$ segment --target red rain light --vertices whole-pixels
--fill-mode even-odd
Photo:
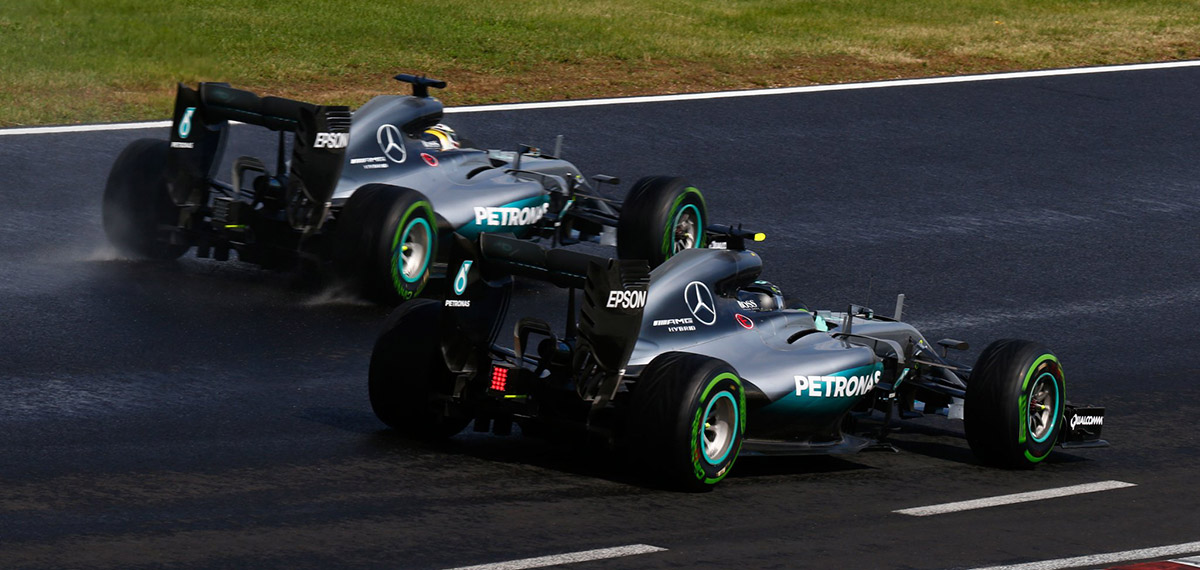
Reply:
[[[509,370],[506,368],[498,366],[493,366],[490,389],[501,392],[505,391]]]

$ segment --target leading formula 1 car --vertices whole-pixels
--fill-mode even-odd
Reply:
[[[172,260],[194,246],[197,256],[227,260],[234,250],[239,260],[276,268],[302,260],[332,263],[337,273],[370,299],[392,303],[419,295],[440,258],[438,249],[453,232],[467,236],[500,231],[562,245],[587,240],[616,244],[619,257],[649,259],[658,264],[679,249],[702,246],[707,213],[701,192],[677,177],[647,177],[634,184],[623,203],[602,198],[573,164],[528,146],[514,152],[466,149],[451,128],[441,124],[443,105],[428,90],[445,87],[444,81],[402,74],[395,77],[412,85],[413,94],[376,96],[352,115],[347,107],[318,105],[274,97],[262,97],[218,83],[201,83],[196,90],[179,84],[169,141],[150,139],[135,140],[119,155],[108,178],[103,201],[103,226],[110,241],[126,255]],[[273,170],[259,157],[238,156],[229,167],[228,182],[218,178],[232,120],[279,132]],[[614,177],[594,176],[595,183],[619,184]],[[286,152],[289,133],[294,133],[290,155]]]
[[[457,239],[450,263],[457,275],[443,300],[421,299],[394,310],[375,344],[369,369],[369,400],[379,420],[413,438],[443,438],[457,433],[473,421],[476,430],[507,434],[515,421],[525,433],[584,433],[629,450],[648,470],[672,486],[693,490],[709,489],[727,475],[740,454],[850,453],[868,447],[874,440],[847,432],[848,418],[883,414],[881,437],[896,413],[908,418],[941,410],[964,419],[968,445],[984,463],[1007,467],[1032,467],[1049,455],[1053,447],[1100,447],[1104,408],[1069,405],[1061,361],[1039,343],[1003,339],[989,344],[972,367],[945,358],[947,349],[967,349],[966,343],[943,339],[941,354],[915,328],[899,320],[902,302],[891,319],[855,305],[837,313],[786,307],[779,288],[759,279],[763,260],[744,244],[758,237],[740,229],[713,227],[710,248],[684,250],[650,272],[645,261],[601,258],[567,250],[548,250],[498,234]],[[545,320],[526,317],[517,321],[512,348],[497,344],[514,274],[542,279],[570,289],[565,331],[560,337]]]

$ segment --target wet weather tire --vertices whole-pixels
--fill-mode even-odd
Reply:
[[[1065,384],[1062,368],[1056,356],[1040,344],[1028,341],[1011,339],[993,342],[980,355],[969,379],[964,406],[964,428],[972,451],[983,463],[1008,468],[1031,468],[1050,455],[1062,429],[1064,405],[1066,401]]]
[[[743,385],[733,368],[721,360],[695,354],[674,352],[659,355],[644,369],[635,386],[629,410],[626,436],[634,460],[640,468],[669,487],[691,491],[708,491],[729,473],[739,453],[746,425],[746,409]]]
[[[407,438],[425,440],[444,439],[460,432],[469,422],[469,418],[458,418],[447,415],[446,401],[453,389],[453,379],[445,364],[439,345],[440,335],[436,329],[440,320],[440,304],[430,299],[417,299],[402,305],[392,312],[375,344],[370,361],[368,387],[371,407],[378,418]]]
[[[385,304],[395,304],[418,296],[427,284],[430,268],[435,261],[438,236],[436,218],[431,204],[425,196],[415,190],[382,184],[370,184],[357,189],[349,198],[338,216],[334,244],[335,265],[340,275],[368,299]]]
[[[167,189],[167,158],[169,147],[169,141],[154,139],[139,139],[128,145],[117,158],[107,180],[102,203],[102,224],[108,239],[122,254],[145,259],[167,260],[177,258],[187,250],[188,246],[169,243],[170,226],[178,225],[179,211],[171,199]]]
[[[632,188],[622,206],[617,232],[618,256],[623,259],[646,259],[651,268],[656,267],[678,252],[688,248],[705,247],[704,225],[708,222],[705,202],[699,190],[677,177],[658,176],[642,178]]]

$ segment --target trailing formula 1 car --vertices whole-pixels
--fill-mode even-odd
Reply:
[[[108,178],[103,201],[103,226],[110,241],[126,255],[172,260],[195,246],[197,256],[226,260],[236,250],[238,260],[275,268],[306,260],[329,266],[368,298],[392,303],[418,296],[443,258],[439,254],[452,232],[467,236],[499,231],[565,246],[585,239],[616,245],[619,257],[649,259],[655,265],[681,249],[704,246],[707,212],[701,192],[677,177],[646,177],[634,184],[623,203],[601,197],[593,184],[620,184],[616,178],[598,175],[590,183],[571,162],[526,146],[511,152],[467,148],[452,129],[442,124],[443,106],[428,90],[446,87],[443,81],[401,74],[395,78],[412,85],[413,94],[376,96],[352,115],[347,107],[318,105],[274,97],[263,97],[219,83],[202,83],[195,89],[179,84],[169,140],[143,139],[132,142],[118,157]],[[279,132],[273,170],[260,157],[242,156],[231,160],[228,183],[218,178],[232,120]]]
[[[947,349],[967,349],[966,342],[941,340],[942,354],[912,326],[900,321],[901,301],[892,319],[854,305],[838,313],[786,306],[779,288],[759,279],[763,260],[744,244],[761,236],[734,228],[710,226],[710,248],[684,250],[651,271],[644,261],[609,259],[566,250],[544,250],[537,245],[494,234],[457,239],[450,266],[458,272],[444,299],[422,299],[394,310],[373,348],[368,382],[371,405],[381,421],[411,437],[431,439],[455,435],[473,421],[475,430],[507,435],[515,422],[527,433],[580,433],[628,450],[640,465],[672,486],[692,490],[710,489],[728,474],[740,454],[855,453],[881,439],[897,414],[908,417],[945,410],[951,418],[964,417],[968,444],[983,463],[1012,468],[1032,467],[1047,457],[1056,444],[1066,447],[1100,447],[1104,408],[1069,405],[1061,361],[1039,343],[1004,339],[990,344],[971,367],[946,359]],[[565,333],[559,337],[546,321],[528,317],[517,321],[512,349],[497,343],[514,274],[542,279],[569,289]],[[850,417],[883,416],[882,428],[868,435],[847,432]]]

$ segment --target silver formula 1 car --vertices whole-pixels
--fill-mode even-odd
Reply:
[[[169,140],[143,139],[131,143],[118,157],[108,179],[103,202],[103,225],[109,240],[126,255],[171,260],[195,246],[197,256],[227,260],[235,250],[239,260],[276,268],[305,260],[329,266],[368,298],[391,304],[420,294],[432,273],[444,272],[444,245],[453,232],[468,237],[490,232],[504,232],[558,246],[585,240],[616,244],[619,257],[648,259],[655,265],[681,249],[703,246],[707,211],[700,191],[678,178],[660,176],[641,179],[632,186],[623,203],[601,197],[595,184],[620,184],[616,178],[598,175],[589,182],[572,163],[525,145],[515,151],[475,150],[443,123],[443,104],[429,95],[429,89],[446,87],[443,81],[401,74],[395,78],[412,85],[413,95],[379,95],[352,114],[347,107],[323,106],[275,97],[263,97],[219,83],[201,83],[196,90],[179,84]],[[232,120],[279,132],[273,167],[267,167],[270,157],[240,156],[227,166],[223,159]]]
[[[931,345],[916,328],[900,321],[901,302],[893,319],[853,305],[841,312],[814,311],[800,305],[788,306],[777,286],[759,279],[763,260],[744,245],[760,236],[734,228],[709,227],[711,248],[683,250],[650,272],[645,261],[608,259],[565,250],[550,250],[499,235],[458,238],[450,262],[457,275],[442,300],[423,299],[394,310],[373,349],[369,375],[370,402],[379,419],[412,438],[440,438],[456,434],[473,421],[476,430],[507,434],[515,422],[524,432],[590,435],[632,452],[654,475],[677,487],[703,491],[722,480],[742,454],[846,453],[861,450],[882,437],[894,418],[945,412],[950,418],[963,417],[968,445],[983,462],[1006,467],[1032,467],[1047,457],[1056,444],[1067,447],[1102,446],[1103,408],[1069,405],[1062,363],[1043,345],[1023,340],[999,340],[989,345],[972,367],[947,359],[947,350],[968,348],[965,342],[946,339]],[[517,321],[511,348],[498,344],[513,275],[542,279],[569,289],[566,325],[560,337],[546,321],[528,317]],[[846,432],[851,417],[882,416],[881,428],[864,437]]]

